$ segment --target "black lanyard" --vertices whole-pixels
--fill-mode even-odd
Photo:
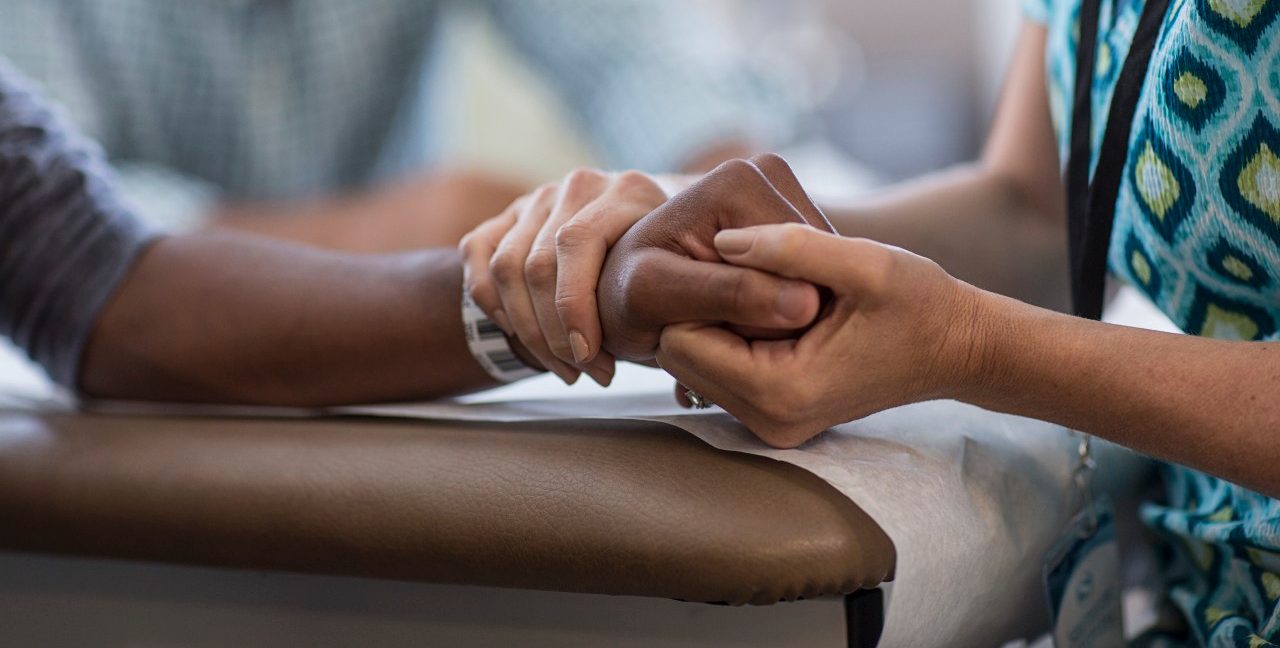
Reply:
[[[1070,148],[1066,176],[1068,211],[1068,238],[1071,267],[1073,305],[1075,314],[1094,319],[1100,318],[1103,305],[1107,264],[1106,260],[1114,219],[1114,211],[1127,158],[1132,124],[1152,53],[1170,0],[1146,0],[1133,41],[1116,83],[1092,184],[1089,180],[1092,122],[1092,96],[1101,0],[1083,0],[1080,12],[1080,24]]]

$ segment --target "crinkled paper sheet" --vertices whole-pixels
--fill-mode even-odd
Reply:
[[[439,403],[343,408],[340,413],[439,420],[508,422],[584,418],[653,420],[684,429],[717,448],[763,456],[797,465],[826,480],[871,515],[893,539],[899,555],[895,582],[891,586],[882,646],[999,645],[1006,640],[1039,634],[1047,624],[1040,579],[1042,558],[1065,526],[1071,495],[1069,478],[1079,438],[1057,425],[990,412],[953,401],[937,401],[899,408],[834,428],[798,449],[778,450],[764,445],[724,412],[691,413],[675,406],[669,377],[628,368],[623,395],[602,394],[596,387],[563,388],[548,380],[516,385],[465,400]]]

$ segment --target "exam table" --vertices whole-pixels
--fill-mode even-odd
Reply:
[[[112,416],[0,406],[0,628],[19,645],[76,645],[85,636],[140,645],[173,644],[173,635],[121,634],[106,626],[113,617],[134,619],[125,603],[146,599],[184,620],[201,604],[225,614],[228,599],[260,604],[265,582],[311,607],[341,607],[344,591],[374,607],[396,607],[396,600],[426,597],[420,615],[464,601],[620,620],[644,613],[650,625],[717,616],[761,641],[792,609],[805,627],[802,611],[840,609],[842,645],[873,646],[879,634],[884,598],[878,588],[894,574],[895,547],[877,524],[849,499],[804,469],[765,458],[717,450],[675,428],[636,421],[588,421],[499,424],[430,423],[348,417],[313,420]],[[422,645],[455,644],[457,618],[439,623],[448,633],[416,637]],[[564,644],[599,644],[601,634],[560,635]],[[70,616],[63,625],[36,617],[60,611]],[[194,635],[189,645],[219,645]],[[691,631],[673,636],[673,645],[691,637]],[[222,594],[189,595],[196,588]]]

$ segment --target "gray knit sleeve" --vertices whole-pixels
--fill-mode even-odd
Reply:
[[[0,334],[11,338],[60,383],[75,388],[82,353],[97,316],[153,234],[140,225],[115,194],[109,170],[98,147],[75,133],[64,116],[50,107],[27,80],[0,59]]]

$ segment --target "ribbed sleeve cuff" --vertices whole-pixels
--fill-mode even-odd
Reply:
[[[154,237],[153,231],[135,218],[118,200],[110,172],[97,145],[73,133],[66,118],[52,109],[17,72],[0,60],[0,334],[9,336],[61,384],[74,388],[84,347],[100,313],[148,242]]]

